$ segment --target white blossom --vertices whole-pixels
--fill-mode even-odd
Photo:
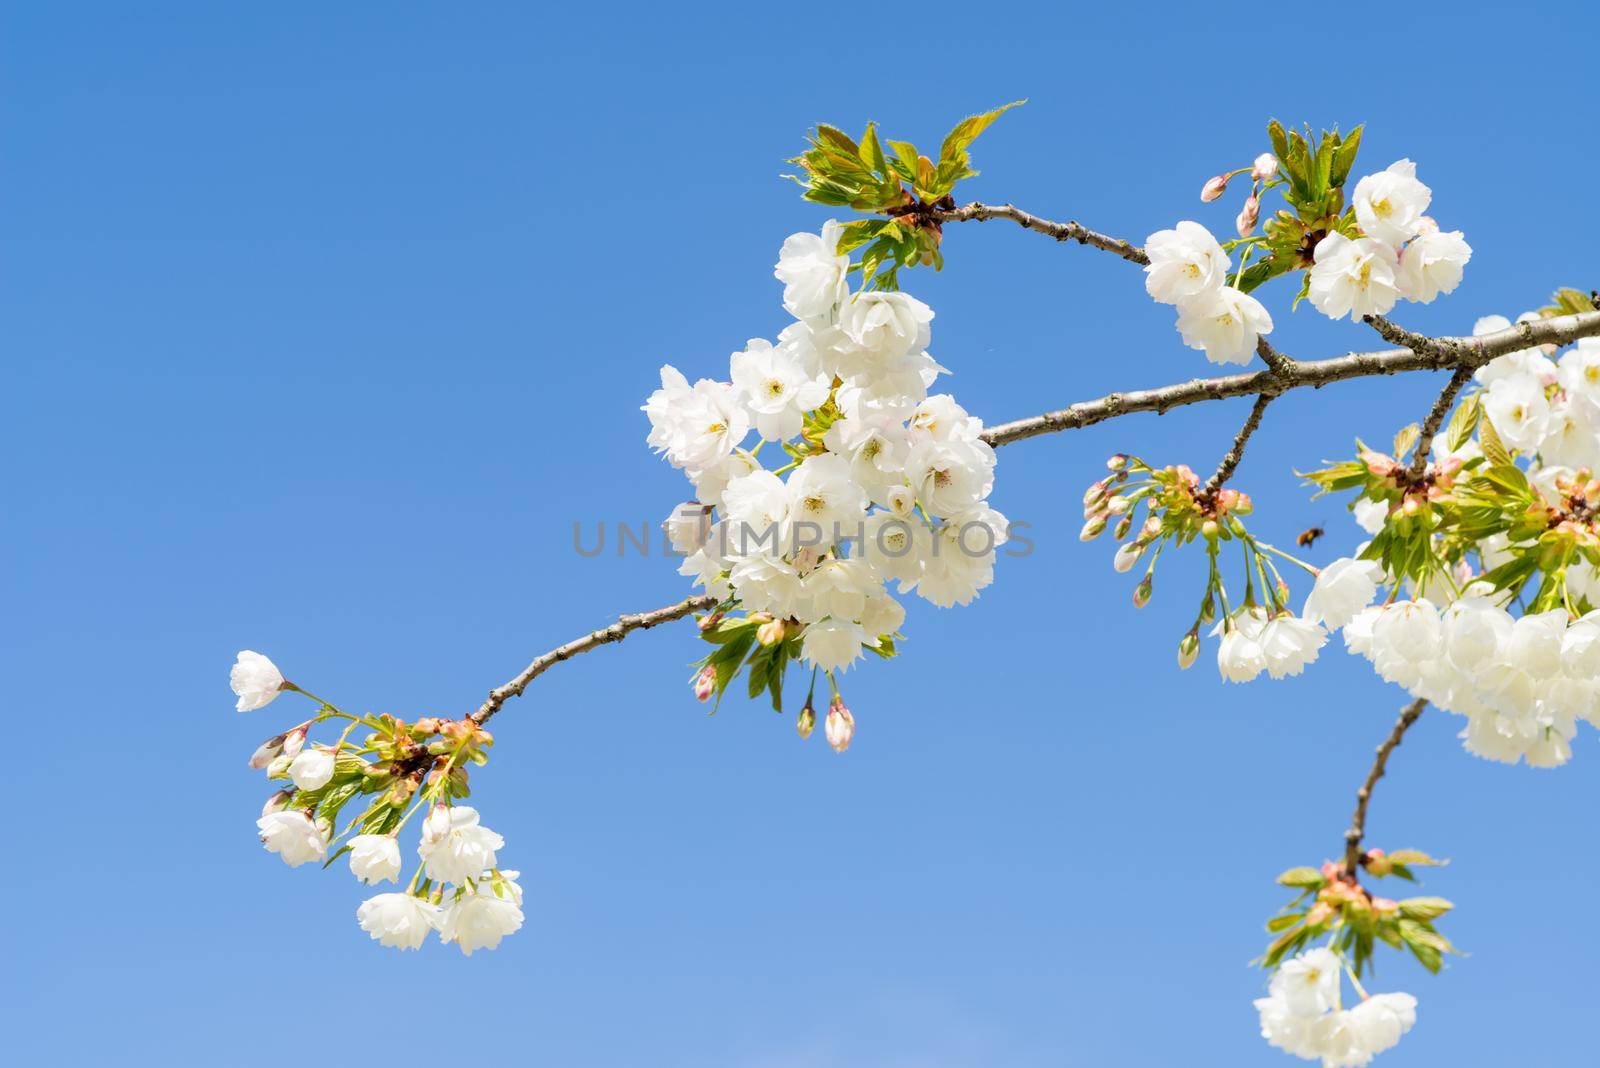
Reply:
[[[842,753],[847,750],[852,740],[855,727],[853,716],[850,711],[836,696],[831,703],[825,721],[825,735],[830,746],[837,752]]]
[[[1395,275],[1397,263],[1394,249],[1372,238],[1351,239],[1335,232],[1327,235],[1315,247],[1308,294],[1313,305],[1326,316],[1336,319],[1348,316],[1354,321],[1368,314],[1382,314],[1391,310],[1399,295]]]
[[[684,468],[694,480],[731,455],[750,430],[751,418],[733,385],[702,379],[690,388],[685,376],[667,364],[660,370],[661,388],[654,392],[643,407],[653,426],[647,442],[659,452],[663,452],[674,466]]]
[[[288,768],[288,775],[298,789],[307,791],[319,789],[330,781],[335,771],[336,759],[332,751],[323,749],[311,748],[302,751],[298,756],[294,757]]]
[[[1218,364],[1249,364],[1255,357],[1258,338],[1273,331],[1273,322],[1265,308],[1253,297],[1231,286],[1223,286],[1190,299],[1179,305],[1177,325],[1184,342],[1190,348],[1204,350],[1209,361]]]
[[[1143,246],[1150,261],[1145,268],[1147,293],[1159,303],[1180,304],[1221,288],[1226,282],[1230,261],[1212,234],[1199,223],[1185,220],[1177,223],[1175,228],[1152,233]]]
[[[1303,1017],[1320,1015],[1339,1008],[1340,979],[1342,966],[1337,955],[1327,948],[1314,948],[1282,963],[1273,976],[1269,988],[1271,995],[1282,998],[1292,1014]]]
[[[1426,233],[1412,239],[1401,252],[1396,275],[1396,284],[1401,296],[1410,301],[1430,303],[1441,293],[1447,294],[1453,291],[1461,281],[1465,266],[1471,258],[1472,250],[1459,231]]]
[[[496,851],[505,845],[502,836],[480,825],[478,812],[470,806],[437,804],[433,807],[424,823],[418,851],[428,877],[439,883],[461,884],[496,865]]]
[[[385,947],[418,950],[430,931],[437,929],[442,921],[442,909],[422,899],[407,893],[389,892],[376,895],[362,903],[357,910],[358,922],[363,930]]]
[[[830,219],[822,228],[821,234],[799,233],[792,235],[783,242],[774,272],[775,277],[784,284],[783,303],[786,310],[798,319],[827,318],[849,297],[847,275],[850,258],[837,252],[843,227],[836,221]]]
[[[479,879],[465,883],[460,896],[446,908],[440,927],[441,940],[447,943],[455,942],[467,957],[479,948],[496,949],[505,936],[515,932],[523,925],[524,917],[521,907],[521,892],[514,882],[515,873],[505,872],[497,879],[490,872],[483,872]]]
[[[1351,200],[1358,223],[1367,236],[1397,248],[1418,233],[1418,226],[1431,201],[1431,190],[1416,178],[1414,164],[1407,158],[1391,164],[1385,171],[1364,177],[1356,184]]]
[[[1382,565],[1376,561],[1347,558],[1339,558],[1320,570],[1302,611],[1306,619],[1320,622],[1333,629],[1342,628],[1361,610],[1372,602],[1383,574]]]
[[[350,849],[349,864],[352,874],[360,881],[367,884],[375,884],[384,880],[397,881],[402,865],[398,842],[392,834],[361,834],[351,838],[348,844]]]
[[[1307,665],[1315,661],[1322,646],[1327,641],[1327,634],[1321,624],[1284,612],[1274,616],[1265,623],[1257,639],[1269,676],[1275,679],[1299,675]]]
[[[829,393],[828,381],[808,375],[791,351],[774,347],[764,339],[751,339],[743,350],[730,357],[730,377],[744,404],[754,416],[756,429],[762,438],[769,441],[783,441],[797,436],[801,431],[804,413],[822,405]]]
[[[284,677],[274,663],[264,655],[248,650],[238,653],[230,674],[230,686],[238,698],[236,705],[237,711],[244,712],[261,708],[270,703],[285,687]]]
[[[1368,534],[1375,535],[1381,532],[1389,514],[1389,502],[1368,497],[1361,497],[1352,506],[1352,513],[1358,525]]]
[[[1240,610],[1230,621],[1219,622],[1218,627],[1221,631],[1217,657],[1219,671],[1225,681],[1241,683],[1250,681],[1266,669],[1267,663],[1260,641],[1265,622],[1259,610]]]
[[[1547,435],[1551,418],[1550,406],[1542,384],[1529,375],[1516,375],[1497,379],[1490,385],[1482,400],[1483,409],[1501,438],[1518,451],[1534,452]]]
[[[859,623],[848,619],[826,618],[810,624],[805,629],[801,644],[801,655],[805,661],[824,671],[840,671],[847,668],[862,655],[862,643],[875,640],[875,636],[869,636]]]
[[[325,857],[328,843],[325,829],[314,822],[306,812],[297,809],[277,811],[263,815],[257,822],[260,838],[267,851],[278,854],[292,868],[308,862],[320,861]]]
[[[891,371],[905,358],[926,349],[930,336],[930,324],[934,314],[926,304],[904,293],[898,292],[871,291],[859,293],[844,305],[839,316],[839,329],[854,348],[845,356],[851,373],[869,373]]]
[[[799,524],[811,524],[813,536],[820,534],[826,544],[831,544],[847,527],[853,529],[864,519],[868,504],[865,492],[853,479],[849,462],[842,457],[829,453],[807,457],[788,478],[789,518],[796,526],[795,534],[797,541],[805,537]]]

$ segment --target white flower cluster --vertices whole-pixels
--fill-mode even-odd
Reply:
[[[1600,339],[1584,338],[1555,360],[1539,348],[1524,349],[1494,360],[1475,373],[1476,380],[1486,387],[1482,400],[1483,407],[1504,443],[1521,452],[1538,456],[1540,469],[1553,481],[1557,469],[1600,468]],[[1513,325],[1502,316],[1480,318],[1474,329],[1475,336],[1507,329]],[[1539,318],[1535,312],[1519,318],[1519,322]]]
[[[417,950],[431,931],[439,931],[442,942],[456,944],[469,957],[478,948],[492,949],[523,925],[518,872],[497,869],[497,853],[505,844],[502,836],[480,824],[477,811],[470,806],[435,803],[425,817],[418,849],[420,868],[408,891],[381,893],[360,904],[356,914],[360,927],[384,946]],[[303,809],[288,807],[294,793],[285,789],[268,799],[256,826],[264,849],[279,856],[291,867],[324,860],[338,839],[332,826]],[[309,722],[265,742],[251,757],[250,766],[278,779],[287,776],[298,791],[317,791],[331,783],[337,767],[338,748],[306,746]],[[403,869],[397,826],[390,834],[357,833],[346,842],[351,873],[364,885],[398,881]],[[240,711],[262,708],[288,687],[270,658],[246,650],[239,654],[230,679]],[[429,893],[417,893],[417,882],[426,874]]]
[[[1315,245],[1307,295],[1314,306],[1332,319],[1387,313],[1399,299],[1430,304],[1439,294],[1454,291],[1473,252],[1460,231],[1443,232],[1426,213],[1431,200],[1431,189],[1417,179],[1413,162],[1401,159],[1382,172],[1362,178],[1353,190],[1352,207],[1363,236],[1354,238],[1332,231]]]
[[[1340,1008],[1341,962],[1333,951],[1319,947],[1283,963],[1272,977],[1268,997],[1255,1000],[1263,1036],[1273,1046],[1300,1058],[1322,1061],[1324,1068],[1363,1068],[1378,1054],[1394,1047],[1416,1022],[1416,998],[1406,993],[1390,993],[1367,996],[1351,1010]]]
[[[1228,256],[1205,226],[1193,221],[1180,221],[1174,229],[1159,231],[1149,236],[1144,247],[1150,262],[1145,268],[1147,293],[1158,302],[1176,305],[1178,312],[1177,326],[1186,346],[1204,350],[1209,361],[1220,364],[1247,364],[1253,359],[1259,337],[1273,331],[1273,320],[1259,301],[1227,282],[1231,266]]]
[[[1547,767],[1567,762],[1578,718],[1600,724],[1600,613],[1570,621],[1565,608],[1515,618],[1474,583],[1442,609],[1430,598],[1397,599],[1378,606],[1371,603],[1386,577],[1379,562],[1344,558],[1322,569],[1306,605],[1304,616],[1343,631],[1346,648],[1371,660],[1378,675],[1441,708],[1468,717],[1461,736],[1468,751],[1493,760]]]
[[[1319,621],[1287,611],[1271,613],[1259,606],[1235,612],[1226,626],[1220,621],[1211,634],[1221,634],[1217,656],[1218,668],[1225,681],[1240,683],[1250,681],[1264,671],[1273,679],[1299,675],[1307,665],[1315,661],[1327,638],[1327,632]]]
[[[1006,540],[1007,521],[987,505],[996,461],[992,448],[981,439],[982,424],[947,395],[927,392],[942,369],[927,352],[933,311],[902,292],[849,292],[848,257],[836,253],[839,226],[831,221],[820,234],[796,234],[784,242],[775,274],[784,284],[784,306],[795,318],[776,341],[753,340],[730,358],[730,381],[689,381],[671,365],[661,368],[661,386],[643,407],[653,426],[647,442],[685,472],[695,487],[696,500],[679,507],[665,525],[675,549],[687,557],[679,570],[720,598],[736,598],[746,610],[803,623],[802,656],[822,670],[842,670],[902,624],[905,609],[884,585],[891,580],[941,606],[967,603],[992,581],[995,549]],[[758,456],[763,445],[780,446],[785,465],[769,470]],[[760,439],[753,449],[742,447],[752,429]]]

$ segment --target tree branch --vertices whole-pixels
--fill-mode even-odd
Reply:
[[[1361,853],[1360,845],[1364,836],[1368,806],[1375,783],[1385,774],[1387,761],[1393,750],[1400,745],[1404,735],[1423,713],[1428,703],[1425,699],[1418,699],[1403,708],[1398,719],[1385,741],[1377,748],[1374,761],[1357,795],[1357,803],[1349,829],[1345,833],[1345,846],[1344,867],[1347,874],[1354,876],[1359,865]]]
[[[1241,461],[1248,441],[1260,424],[1264,412],[1276,394],[1263,393],[1258,395],[1247,418],[1236,436],[1232,446],[1225,455],[1215,472],[1203,487],[1198,496],[1201,501],[1209,504],[1226,481],[1230,478]]]
[[[1459,392],[1472,377],[1474,371],[1468,367],[1459,367],[1439,394],[1422,425],[1408,472],[1413,481],[1420,479],[1428,464],[1428,457],[1434,439]]]
[[[992,426],[982,435],[991,446],[998,446],[1044,434],[1085,427],[1133,412],[1150,411],[1160,413],[1189,404],[1251,394],[1279,394],[1298,387],[1317,387],[1347,379],[1412,371],[1463,368],[1473,370],[1501,355],[1542,344],[1565,345],[1584,337],[1600,336],[1600,310],[1519,323],[1509,329],[1482,336],[1429,338],[1401,330],[1408,343],[1407,348],[1358,353],[1317,361],[1293,361],[1292,369],[1281,373],[1271,370],[1199,379],[1157,388],[1114,393],[1041,415]],[[1398,331],[1391,323],[1375,316],[1379,323]]]
[[[1142,248],[1129,242],[1090,230],[1073,221],[1063,223],[1040,218],[1009,204],[999,205],[987,205],[980,202],[973,202],[962,207],[949,210],[930,212],[927,217],[937,222],[984,221],[991,219],[1008,219],[1029,230],[1049,236],[1063,242],[1071,240],[1112,253],[1138,265],[1148,265],[1149,260]]]
[[[709,609],[716,605],[717,597],[702,595],[644,613],[621,616],[616,623],[558,647],[537,657],[516,677],[492,691],[486,702],[470,717],[480,725],[497,713],[509,698],[521,695],[532,680],[554,665],[604,645],[619,642],[634,631],[649,629],[663,623],[683,618],[697,611]]]

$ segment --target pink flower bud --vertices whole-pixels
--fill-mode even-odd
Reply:
[[[1178,664],[1181,670],[1188,670],[1196,663],[1200,649],[1200,642],[1196,632],[1190,631],[1180,642],[1178,650]]]
[[[282,747],[282,753],[291,758],[298,756],[302,750],[307,737],[308,728],[303,725],[292,730],[285,735]]]
[[[1203,186],[1200,198],[1203,202],[1213,202],[1221,197],[1227,187],[1230,175],[1216,175],[1208,180]]]
[[[1245,202],[1244,206],[1236,218],[1236,231],[1241,238],[1246,237],[1253,231],[1258,220],[1260,203],[1258,198],[1252,195]]]
[[[1107,466],[1108,470],[1115,472],[1123,470],[1126,465],[1129,458],[1126,454],[1119,453],[1112,456],[1107,460]]]
[[[286,735],[280,734],[263,742],[254,752],[248,761],[248,765],[251,769],[258,770],[265,769],[282,753]]]
[[[708,701],[715,691],[717,676],[716,669],[708,665],[696,676],[693,685],[696,698],[702,702]]]
[[[843,753],[850,745],[854,730],[854,721],[852,715],[837,694],[832,700],[825,722],[825,734],[829,744],[836,752]]]
[[[293,790],[285,788],[269,796],[261,811],[263,817],[282,810],[286,808],[288,803],[294,794]]]
[[[1086,522],[1080,533],[1080,540],[1085,542],[1093,540],[1106,529],[1107,521],[1105,515],[1097,515]]]
[[[1253,161],[1251,172],[1252,179],[1258,181],[1267,181],[1276,176],[1278,169],[1278,160],[1270,153],[1262,153]]]
[[[1134,542],[1120,547],[1114,557],[1113,564],[1114,570],[1121,574],[1130,570],[1144,552],[1144,546]]]
[[[1153,589],[1152,577],[1147,574],[1135,589],[1133,596],[1133,603],[1136,608],[1142,608],[1147,605],[1152,595]]]
[[[714,612],[701,618],[697,623],[698,628],[702,633],[710,631],[718,625],[724,617],[724,614],[720,612]]]

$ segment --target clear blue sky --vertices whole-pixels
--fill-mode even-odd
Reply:
[[[1337,648],[1301,680],[1224,688],[1209,661],[1183,676],[1171,655],[1197,594],[1192,567],[1163,572],[1154,604],[1138,613],[1104,543],[1077,543],[1079,493],[1113,450],[1213,466],[1248,406],[1241,400],[1021,443],[1001,451],[995,505],[1035,525],[1036,554],[1009,562],[971,609],[913,608],[902,659],[849,676],[858,742],[842,759],[762,706],[734,700],[709,719],[683,685],[699,644],[686,625],[641,636],[553,671],[495,723],[500,744],[475,796],[527,886],[527,927],[494,954],[396,953],[369,943],[352,918],[364,891],[343,871],[288,870],[253,837],[264,785],[243,761],[292,709],[236,715],[225,679],[236,649],[264,650],[307,686],[362,709],[461,714],[540,649],[688,591],[666,560],[574,557],[573,520],[656,521],[682,496],[682,478],[647,451],[641,404],[661,363],[722,375],[729,351],[784,322],[770,268],[782,237],[826,218],[777,177],[815,119],[933,142],[963,113],[1028,96],[977,144],[971,194],[1136,238],[1188,216],[1225,231],[1232,212],[1194,199],[1207,175],[1262,151],[1265,119],[1370,125],[1360,172],[1409,155],[1476,253],[1459,292],[1402,320],[1439,331],[1536,305],[1557,284],[1596,285],[1591,21],[1570,5],[1489,15],[1328,7],[1321,18],[1203,5],[1028,12],[923,3],[866,17],[795,5],[768,13],[581,5],[152,5],[8,5],[0,30],[0,322],[5,323],[6,671],[12,837],[1,984],[11,1055],[83,1063],[268,1065],[295,1049],[341,1058],[399,1049],[418,1063],[503,1053],[519,1063],[786,1066],[1290,1064],[1255,1035],[1261,921],[1280,904],[1274,873],[1335,854],[1359,778],[1402,697]],[[1372,841],[1455,857],[1426,887],[1459,903],[1445,928],[1469,954],[1434,979],[1389,956],[1376,983],[1421,997],[1420,1024],[1383,1065],[1592,1065],[1593,925],[1559,918],[1600,874],[1592,814],[1600,797],[1600,747],[1586,734],[1568,768],[1539,773],[1474,761],[1453,738],[1459,722],[1430,712],[1397,755],[1373,805]],[[994,223],[951,228],[946,271],[906,279],[937,311],[934,348],[963,403],[991,422],[1207,371],[1124,262]],[[1311,501],[1290,474],[1420,416],[1438,383],[1411,377],[1303,393],[1275,404],[1238,477],[1273,541],[1322,521],[1326,560],[1356,540],[1336,504]],[[1306,358],[1372,345],[1364,329],[1289,311],[1282,288],[1268,291],[1280,348]]]

